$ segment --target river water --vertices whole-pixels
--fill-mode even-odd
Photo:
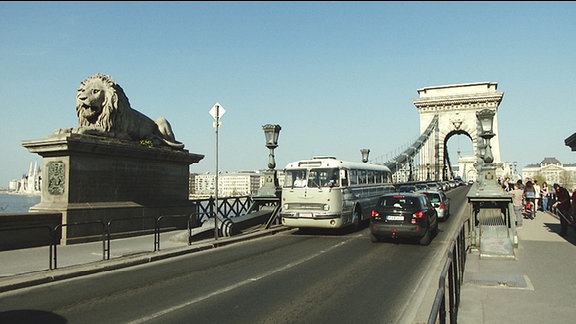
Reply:
[[[0,213],[9,213],[24,212],[28,212],[29,208],[39,203],[42,198],[38,195],[28,195],[16,194],[0,193]]]

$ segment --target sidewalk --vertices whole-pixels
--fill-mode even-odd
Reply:
[[[468,324],[499,324],[521,323],[526,324],[574,323],[576,319],[576,229],[569,228],[567,237],[560,236],[560,222],[554,215],[538,211],[534,220],[524,220],[522,227],[518,229],[519,242],[515,252],[515,260],[492,260],[479,258],[479,251],[471,251],[467,256],[458,317],[458,322]]]
[[[0,293],[2,292],[99,272],[123,268],[176,256],[209,249],[263,236],[272,235],[281,231],[289,230],[289,228],[278,226],[229,237],[211,238],[194,242],[189,246],[187,240],[187,231],[179,231],[162,233],[160,237],[160,251],[154,251],[154,235],[142,236],[111,240],[110,260],[104,260],[103,242],[95,242],[62,246],[57,246],[57,269],[50,270],[50,251],[49,246],[0,252]]]

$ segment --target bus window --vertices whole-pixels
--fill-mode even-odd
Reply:
[[[330,187],[333,187],[340,186],[340,174],[339,169],[330,169],[328,172],[328,181],[326,185]]]
[[[311,169],[309,173],[308,180],[308,187],[328,187],[339,186],[339,170],[335,168],[328,169]]]
[[[366,184],[367,182],[367,178],[366,180],[367,174],[366,170],[360,170],[359,172],[358,179],[359,177],[358,182],[360,184]]]
[[[284,187],[304,187],[306,184],[306,170],[304,169],[296,169],[294,170],[286,170],[285,172],[285,176]]]
[[[349,183],[350,185],[354,185],[358,184],[357,170],[349,170]]]
[[[372,184],[376,183],[375,182],[375,172],[371,170],[367,171],[367,183]]]

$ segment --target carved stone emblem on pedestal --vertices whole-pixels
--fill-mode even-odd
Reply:
[[[52,195],[61,195],[64,193],[65,183],[65,167],[63,162],[47,162],[48,184],[48,193]]]

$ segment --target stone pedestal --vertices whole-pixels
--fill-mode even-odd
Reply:
[[[154,227],[154,220],[160,216],[177,215],[189,215],[195,212],[194,204],[189,200],[189,165],[200,161],[204,155],[190,153],[185,150],[148,147],[135,142],[130,142],[104,137],[66,133],[53,135],[39,140],[22,141],[22,145],[30,151],[43,156],[42,171],[42,187],[41,202],[30,209],[30,211],[51,212],[62,212],[63,229],[62,244],[91,240],[100,239],[103,226],[97,223],[110,224],[111,233],[123,233],[127,235],[136,235],[151,231]],[[82,225],[74,223],[91,223]],[[180,221],[186,223],[183,217]]]

